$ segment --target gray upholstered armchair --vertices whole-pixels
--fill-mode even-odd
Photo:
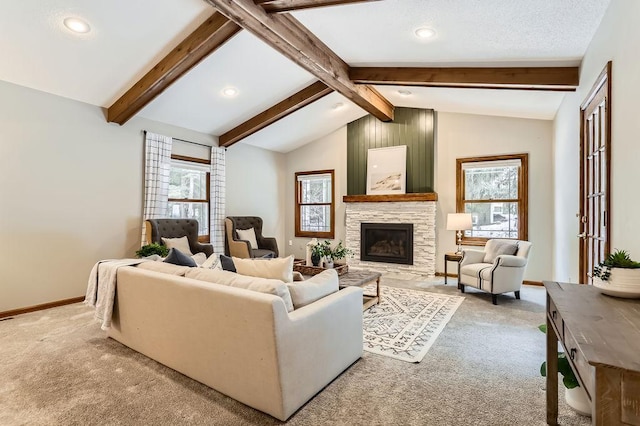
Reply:
[[[202,252],[209,256],[213,255],[213,246],[209,244],[203,244],[198,241],[198,233],[199,225],[197,220],[193,219],[150,219],[145,221],[146,231],[147,243],[154,243],[163,244],[161,237],[168,238],[178,238],[187,236],[192,254]]]
[[[520,291],[532,243],[525,241],[498,239],[487,240],[484,251],[476,250],[463,250],[463,257],[459,265],[459,276],[458,287],[463,293],[466,286],[474,287],[492,294],[492,303],[497,305],[497,294],[514,291],[516,299],[520,299]]]
[[[227,255],[243,258],[278,257],[279,253],[276,239],[271,237],[264,237],[262,234],[263,221],[260,217],[250,216],[230,216],[225,219],[226,232],[225,245]],[[238,238],[237,230],[247,230],[251,228],[254,229],[258,247],[252,247],[249,241]]]

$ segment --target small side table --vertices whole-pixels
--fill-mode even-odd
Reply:
[[[444,256],[444,284],[447,285],[447,264],[450,260],[452,262],[456,262],[459,264],[462,258],[462,256],[463,255],[452,252],[446,252]]]

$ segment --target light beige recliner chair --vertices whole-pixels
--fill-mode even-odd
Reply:
[[[493,239],[487,241],[484,251],[476,250],[463,250],[463,256],[459,266],[458,288],[464,293],[465,286],[471,286],[492,294],[492,304],[497,305],[497,295],[508,292],[515,292],[516,299],[520,299],[520,290],[530,251],[532,244],[527,241],[523,241],[503,239]]]

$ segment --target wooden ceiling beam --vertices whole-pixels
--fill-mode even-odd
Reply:
[[[379,0],[254,0],[254,3],[261,6],[267,13],[274,13],[291,11],[303,9],[347,4],[376,1],[381,1]]]
[[[334,91],[322,82],[318,81],[282,101],[223,134],[219,138],[219,146],[228,147],[241,140],[253,134],[311,103],[333,92]]]
[[[439,87],[491,88],[567,91],[575,91],[579,84],[579,67],[573,67],[496,67],[438,68],[379,67],[351,67],[349,75],[351,80],[360,84],[397,85]]]
[[[241,27],[218,12],[217,11],[169,53],[112,105],[108,108],[107,117],[108,122],[115,122],[122,125],[194,66],[213,52],[240,31]]]
[[[273,48],[311,73],[328,86],[376,117],[384,121],[393,120],[394,106],[372,87],[365,85],[358,85],[349,80],[349,67],[344,61],[298,21],[289,14],[269,14],[251,0],[205,0],[230,19],[265,42]]]

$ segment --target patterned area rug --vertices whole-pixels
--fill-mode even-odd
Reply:
[[[421,361],[465,298],[458,296],[448,296],[422,291],[383,286],[381,289],[382,303],[373,306],[363,313],[364,343],[364,350],[404,361],[416,363]],[[369,289],[365,287],[365,293],[370,293]]]

